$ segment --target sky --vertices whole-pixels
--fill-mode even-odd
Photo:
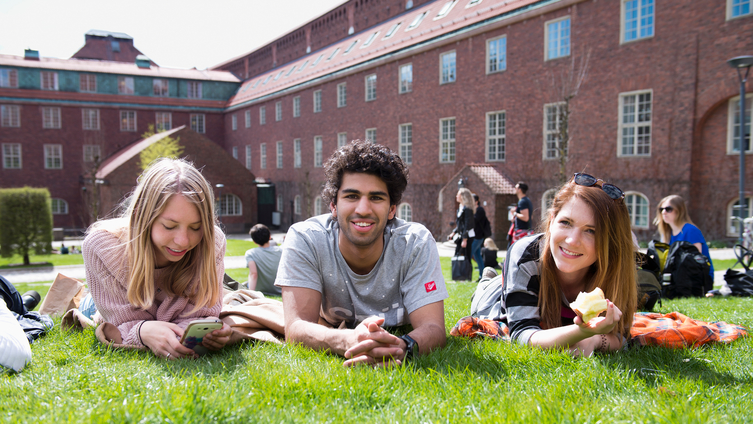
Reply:
[[[93,29],[127,34],[133,38],[135,47],[160,66],[171,68],[192,68],[205,69],[254,50],[346,2],[346,0],[128,0],[0,0],[0,53],[21,56],[27,48],[38,50],[41,57],[68,59],[85,44],[85,33]]]

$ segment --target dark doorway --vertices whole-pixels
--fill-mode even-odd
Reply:
[[[258,222],[272,228],[273,222],[273,213],[275,210],[275,203],[276,191],[274,183],[262,183],[257,185],[257,199],[258,209],[257,213],[258,217]]]

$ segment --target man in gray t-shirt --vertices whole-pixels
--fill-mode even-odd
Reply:
[[[259,247],[250,249],[245,253],[245,257],[249,271],[249,275],[247,287],[251,290],[256,290],[266,294],[279,296],[281,293],[281,289],[274,285],[282,252],[282,249],[276,245],[272,245],[271,234],[268,228],[262,224],[257,224],[251,228],[250,233],[251,238]]]
[[[327,180],[323,193],[332,213],[316,217],[293,225],[288,232],[275,285],[282,287],[286,339],[319,350],[327,350],[346,357],[345,366],[365,364],[382,366],[401,363],[415,355],[424,354],[446,343],[443,300],[448,297],[442,274],[435,240],[424,226],[395,218],[396,207],[407,184],[407,168],[399,157],[385,146],[356,141],[335,152],[325,166]],[[390,334],[385,328],[408,325],[413,329],[401,337]]]

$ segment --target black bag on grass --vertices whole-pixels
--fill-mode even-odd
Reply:
[[[637,251],[636,258],[638,266],[637,271],[637,275],[638,309],[644,311],[652,311],[657,301],[661,304],[661,297],[662,287],[660,278],[661,274],[658,264],[649,256]]]
[[[680,297],[703,297],[705,293],[713,288],[713,281],[710,275],[710,265],[708,259],[691,243],[684,241],[679,241],[671,244],[663,270],[662,293],[663,297],[670,299]]]

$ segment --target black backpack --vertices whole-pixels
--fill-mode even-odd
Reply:
[[[656,259],[661,265],[661,258],[666,254],[662,271],[662,297],[670,299],[681,297],[703,297],[705,293],[713,288],[713,281],[710,275],[710,264],[707,258],[691,243],[684,241],[675,242],[667,249],[665,243],[650,241],[647,255]]]
[[[637,269],[636,278],[637,276],[638,309],[644,311],[652,311],[658,300],[661,307],[661,295],[662,291],[660,266],[655,260],[648,255],[638,252],[636,254]]]

